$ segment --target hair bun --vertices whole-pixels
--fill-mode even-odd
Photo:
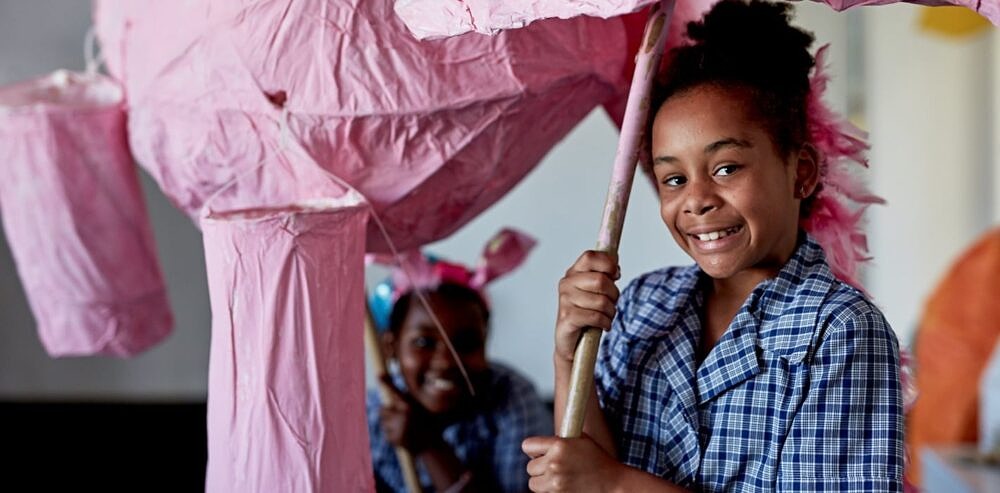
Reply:
[[[744,78],[763,80],[788,88],[796,87],[802,90],[808,90],[808,77],[815,61],[808,50],[813,42],[813,35],[789,24],[793,11],[791,4],[741,0],[722,0],[709,11],[702,20],[688,23],[687,36],[692,42],[702,68],[722,75],[730,72],[735,79]]]

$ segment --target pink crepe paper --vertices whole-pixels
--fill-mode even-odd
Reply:
[[[370,491],[374,488],[365,423],[363,332],[364,310],[364,238],[370,207],[359,194],[320,169],[294,141],[282,142],[280,128],[273,134],[264,131],[262,143],[266,158],[218,191],[205,206],[206,216],[201,219],[213,317],[209,380],[208,433],[210,447],[205,491],[292,491]],[[274,205],[254,207],[258,191],[266,190]]]
[[[474,35],[429,42],[415,40],[392,11],[391,1],[341,2],[310,0],[298,2],[163,2],[148,0],[114,2],[98,0],[94,15],[111,73],[122,79],[130,98],[129,134],[133,152],[174,202],[196,219],[210,195],[264,158],[260,134],[278,126],[272,107],[288,110],[288,138],[299,143],[323,169],[343,179],[370,201],[399,249],[413,248],[447,236],[504,195],[561,139],[595,107],[624,89],[620,70],[628,57],[621,24],[590,18],[545,22],[494,37]],[[377,227],[369,224],[368,251],[389,251]],[[274,200],[263,190],[257,192],[258,206],[269,206]]]
[[[458,35],[470,32],[493,34],[504,30],[521,28],[539,20],[553,18],[567,19],[579,16],[592,16],[607,18],[626,15],[658,2],[660,0],[572,0],[550,1],[526,0],[395,0],[395,10],[415,36],[422,39],[431,39]],[[964,6],[979,13],[996,25],[1000,25],[1000,0],[907,0],[906,3],[933,6]],[[814,0],[826,4],[839,11],[855,6],[882,5],[897,3],[901,0]],[[684,9],[684,0],[679,0],[678,9]]]
[[[537,243],[535,239],[525,233],[509,228],[505,228],[496,234],[485,246],[470,283],[473,288],[481,290],[490,282],[513,271],[523,263],[527,256]]]
[[[390,250],[376,221],[368,222],[343,203],[320,212],[303,212],[349,193],[380,217],[390,239],[402,250],[446,237],[505,194],[592,109],[621,90],[621,68],[626,57],[621,25],[592,19],[540,23],[517,33],[428,42],[415,41],[392,12],[389,0],[355,1],[163,2],[148,0],[117,2],[96,1],[95,21],[110,71],[124,82],[129,104],[129,140],[133,152],[175,204],[200,223],[204,231],[213,311],[213,332],[209,403],[209,491],[371,491],[370,473],[359,368],[364,304],[360,268],[364,252]]]
[[[117,84],[106,77],[60,71],[45,77],[0,89],[0,208],[7,237],[45,349],[51,356],[113,355],[131,356],[159,342],[171,332],[172,317],[138,178],[126,142],[122,92]]]
[[[368,210],[355,195],[349,194],[325,207],[289,207],[238,211],[210,216],[202,221],[213,316],[209,384],[208,429],[209,458],[205,491],[216,492],[329,492],[374,490],[364,406],[364,358],[362,337],[364,296],[363,273],[364,234]]]

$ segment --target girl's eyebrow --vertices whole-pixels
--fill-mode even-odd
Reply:
[[[673,156],[658,156],[654,158],[653,163],[654,166],[662,164],[670,164],[675,163],[680,160]]]
[[[436,335],[438,334],[436,327],[432,325],[419,325],[413,328],[417,332],[421,335],[425,335],[429,334]]]
[[[712,154],[726,148],[752,148],[753,144],[747,140],[729,137],[719,140],[706,145],[703,152],[707,155]],[[680,159],[674,156],[667,155],[665,156],[658,156],[653,159],[653,165],[668,164],[677,163]]]
[[[704,151],[705,154],[711,154],[723,149],[731,147],[744,148],[751,148],[753,147],[752,143],[746,140],[734,138],[726,138],[714,142],[705,146]]]

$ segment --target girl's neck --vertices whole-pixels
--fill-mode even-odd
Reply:
[[[798,245],[797,240],[786,254],[780,255],[780,257],[739,272],[731,277],[722,279],[710,278],[706,284],[705,299],[706,301],[702,315],[702,330],[699,357],[699,361],[706,357],[728,328],[737,313],[752,291],[762,282],[776,277],[782,268],[790,259]]]
[[[710,292],[708,294],[709,298],[721,301],[727,300],[733,302],[737,301],[741,304],[749,295],[757,285],[766,280],[775,277],[780,269],[766,268],[756,268],[742,271],[728,278],[722,279],[712,279]]]
[[[699,364],[706,358],[708,354],[728,329],[733,319],[746,299],[752,291],[760,282],[773,276],[767,271],[754,269],[743,271],[732,277],[725,279],[711,279],[706,286],[706,300],[701,317],[702,327],[698,357]]]
[[[721,279],[712,278],[711,289],[707,296],[720,300],[737,301],[741,304],[746,299],[756,286],[765,280],[775,278],[795,253],[802,239],[802,233],[797,230],[781,240],[781,245],[771,258],[767,258],[750,268],[745,269],[727,278]]]

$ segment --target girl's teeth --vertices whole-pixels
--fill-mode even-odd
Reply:
[[[453,382],[443,379],[434,379],[430,381],[432,386],[436,389],[446,391],[452,390],[456,386]]]
[[[714,241],[725,237],[736,232],[737,228],[731,228],[727,230],[717,231],[709,233],[699,234],[696,235],[699,240],[704,241]]]

